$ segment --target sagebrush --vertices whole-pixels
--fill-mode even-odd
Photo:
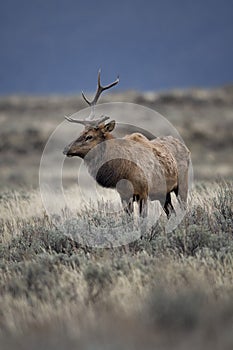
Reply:
[[[45,212],[36,192],[1,192],[0,197],[1,218],[0,253],[0,315],[1,349],[15,349],[21,344],[24,349],[39,349],[44,346],[50,349],[81,348],[134,349],[162,347],[180,349],[184,348],[223,349],[232,348],[233,344],[232,324],[233,318],[233,242],[232,201],[233,195],[232,182],[220,181],[211,184],[199,183],[190,195],[188,212],[180,225],[170,233],[166,233],[164,226],[166,218],[162,217],[155,225],[144,232],[140,238],[124,246],[101,248],[94,248],[76,241],[64,234],[61,227],[56,227]],[[77,229],[83,230],[85,222],[94,220],[97,231],[111,219],[87,209],[83,212],[77,208]]]

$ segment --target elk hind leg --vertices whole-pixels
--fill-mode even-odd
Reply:
[[[188,190],[188,171],[186,171],[184,175],[179,177],[179,184],[174,192],[175,192],[176,196],[181,207],[181,209],[183,209],[185,210],[187,206]]]
[[[171,201],[171,192],[167,193],[165,202],[164,206],[164,210],[167,216],[167,218],[169,218],[171,214],[171,212],[175,212],[174,208]]]
[[[148,205],[147,200],[145,197],[144,199],[140,199],[139,202],[139,213],[140,217],[144,218],[147,217],[148,213]]]

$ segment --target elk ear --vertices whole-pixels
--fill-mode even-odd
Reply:
[[[111,132],[115,127],[115,120],[112,121],[104,125],[104,132]]]

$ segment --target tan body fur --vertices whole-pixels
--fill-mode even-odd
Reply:
[[[86,127],[80,137],[66,148],[64,152],[67,156],[78,156],[84,159],[90,173],[101,186],[109,188],[115,188],[120,195],[123,204],[126,205],[126,211],[131,213],[133,210],[133,201],[138,202],[140,215],[147,216],[147,201],[149,197],[152,200],[159,200],[165,211],[168,216],[173,208],[170,195],[173,190],[178,197],[180,187],[182,195],[181,199],[184,204],[187,200],[188,180],[189,152],[181,141],[171,136],[163,137],[149,141],[146,137],[139,133],[135,133],[128,135],[120,139],[113,137],[111,133],[115,126],[115,122],[113,121],[107,124],[102,123],[96,127]]]

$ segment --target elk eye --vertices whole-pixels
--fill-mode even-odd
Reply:
[[[91,135],[87,135],[85,139],[85,141],[93,139],[93,136]]]

